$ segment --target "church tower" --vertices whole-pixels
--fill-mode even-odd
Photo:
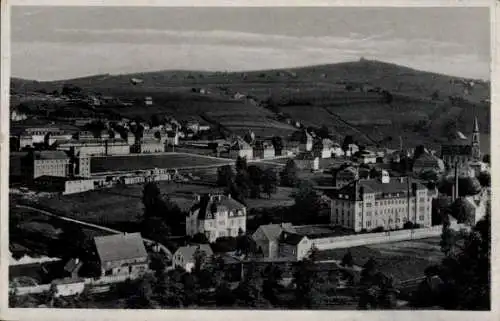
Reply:
[[[474,127],[472,137],[472,149],[471,151],[472,155],[471,155],[473,160],[479,161],[481,160],[480,143],[480,138],[479,127],[477,117],[475,117],[474,120]]]

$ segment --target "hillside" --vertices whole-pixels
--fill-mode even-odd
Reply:
[[[203,116],[238,133],[245,131],[247,127],[254,129],[258,135],[288,134],[294,128],[278,120],[278,112],[307,126],[319,127],[325,125],[337,136],[353,135],[363,142],[383,141],[389,145],[398,143],[400,134],[409,146],[422,143],[435,145],[445,138],[447,130],[453,127],[461,130],[466,134],[471,130],[473,116],[478,115],[482,132],[489,133],[490,107],[486,101],[490,95],[490,82],[474,81],[473,86],[468,85],[473,80],[420,71],[393,64],[376,61],[362,60],[352,62],[276,70],[233,72],[163,71],[122,75],[101,75],[54,82],[39,82],[16,79],[11,80],[12,93],[24,94],[42,89],[47,92],[60,91],[64,84],[77,85],[87,92],[114,96],[130,100],[152,96],[156,104],[146,109],[138,106],[121,107],[112,111],[128,117],[140,116],[147,119],[154,114],[178,116],[184,118]],[[380,93],[346,89],[346,83],[355,88],[362,86],[378,87],[390,92],[393,99],[389,102]],[[234,100],[231,95],[237,92],[253,96],[259,101],[271,103],[275,108],[264,108],[247,100]],[[193,88],[204,88],[211,91],[211,95],[201,95],[192,91]],[[131,78],[141,79],[144,83],[132,85]],[[450,95],[461,99],[451,101]]]

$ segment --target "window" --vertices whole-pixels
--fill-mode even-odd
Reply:
[[[420,215],[419,218],[420,221],[424,221],[424,216],[422,215]]]

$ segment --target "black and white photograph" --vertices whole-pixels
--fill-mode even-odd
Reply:
[[[491,7],[355,7],[225,6],[221,7],[101,6],[11,6],[10,11],[10,70],[9,107],[2,111],[2,118],[9,116],[8,143],[8,185],[8,240],[8,280],[8,308],[82,309],[309,310],[492,311],[491,296],[491,129],[492,18]]]

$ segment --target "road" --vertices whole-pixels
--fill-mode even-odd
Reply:
[[[98,225],[81,221],[67,217],[59,215],[43,210],[33,207],[25,205],[19,205],[19,204],[15,207],[22,208],[32,210],[44,215],[60,219],[66,221],[78,224],[100,230],[108,232],[115,234],[125,234],[125,232]],[[160,251],[164,252],[168,259],[172,261],[172,254],[170,250],[162,244],[155,241],[143,238],[144,242],[151,245],[159,245]]]

